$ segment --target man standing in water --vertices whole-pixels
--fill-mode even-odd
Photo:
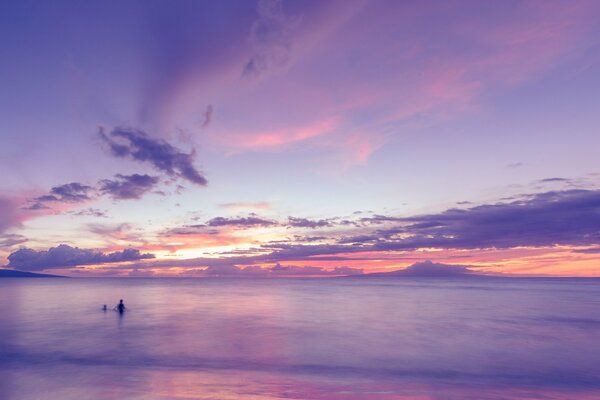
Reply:
[[[119,303],[115,308],[118,312],[122,314],[126,309],[125,305],[124,304],[122,298]]]

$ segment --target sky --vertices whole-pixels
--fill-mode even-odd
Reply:
[[[600,3],[596,1],[364,1],[360,0],[125,1],[121,2],[3,1],[0,8],[0,267],[75,276],[331,276],[393,271],[422,263],[494,274],[600,276]]]

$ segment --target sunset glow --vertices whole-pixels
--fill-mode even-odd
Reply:
[[[1,31],[5,39],[0,96],[0,175],[0,265],[10,269],[80,276],[191,276],[275,274],[276,266],[288,268],[285,276],[357,274],[401,269],[422,261],[461,265],[489,274],[600,276],[600,171],[598,166],[600,81],[599,69],[600,5],[593,1],[443,2],[351,1],[262,1],[254,2],[160,2],[149,8],[136,1],[124,4],[78,3],[65,7],[44,2],[3,4]]]

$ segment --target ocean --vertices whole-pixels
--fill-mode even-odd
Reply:
[[[90,279],[0,278],[0,399],[74,399],[558,399],[600,399],[600,279],[524,278],[362,278],[262,279],[217,278],[195,279]],[[127,311],[122,315],[111,309],[123,298]]]

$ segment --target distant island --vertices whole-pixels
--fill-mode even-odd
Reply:
[[[413,264],[407,268],[388,272],[382,272],[363,274],[348,276],[354,278],[385,277],[430,277],[434,278],[471,277],[490,277],[491,275],[483,274],[473,270],[467,266],[436,263],[429,260]]]
[[[65,278],[64,276],[45,274],[35,273],[22,271],[6,269],[0,269],[0,278]]]

